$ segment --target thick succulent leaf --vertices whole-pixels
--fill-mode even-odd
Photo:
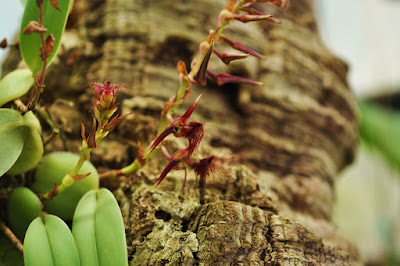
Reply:
[[[0,161],[0,176],[4,175],[14,164],[18,159],[22,151],[24,143],[23,132],[18,128],[14,128],[10,130],[1,130],[1,124],[0,126],[0,158],[2,158]]]
[[[1,106],[10,101],[22,96],[28,92],[34,82],[33,76],[31,71],[27,69],[17,69],[7,74],[4,78],[0,80],[0,106]]]
[[[54,198],[55,199],[43,201],[43,204],[47,212],[56,215],[65,220],[72,220],[75,209],[79,201],[88,191],[99,188],[99,180],[97,170],[89,161],[85,161],[81,169],[77,174],[84,174],[91,173],[90,175],[79,181],[66,189]],[[36,171],[35,180],[31,187],[34,192],[40,194],[46,193],[52,190],[55,183],[61,185],[63,177],[72,171],[79,159],[78,155],[68,152],[55,152],[45,156],[39,164]]]
[[[0,109],[0,159],[0,176],[7,172],[10,174],[21,174],[35,167],[42,157],[43,151],[43,147],[40,134],[41,130],[40,124],[36,117],[30,112],[29,112],[23,116],[17,111],[3,108],[4,109]]]
[[[0,177],[6,172],[13,175],[23,173],[35,167],[41,159],[43,152],[43,147],[40,134],[41,130],[40,124],[37,118],[30,111],[23,116],[17,111],[3,108],[4,109],[0,109],[0,159]],[[21,150],[21,142],[23,146]]]
[[[82,265],[109,265],[124,266],[128,265],[126,243],[124,225],[121,213],[117,202],[112,193],[108,189],[102,189],[88,192],[79,202],[74,215],[72,227],[72,231],[78,250]]]
[[[67,266],[72,265],[70,266],[80,265],[79,255],[71,232],[65,222],[56,216],[52,215],[46,215],[44,218],[40,217],[36,218],[29,226],[24,241],[24,260],[26,266],[46,265],[51,266],[59,266],[63,265]]]
[[[17,187],[11,194],[8,199],[7,206],[7,216],[11,229],[16,236],[20,239],[24,239],[25,233],[30,223],[36,218],[40,216],[41,212],[40,200],[36,194],[35,194],[29,189],[25,187]]]
[[[21,54],[26,64],[31,70],[33,73],[37,73],[41,69],[42,63],[39,52],[42,43],[39,34],[35,33],[27,35],[22,33],[24,29],[30,21],[38,21],[39,13],[39,9],[35,0],[27,0],[22,20],[20,34],[20,46]],[[68,16],[72,0],[61,0],[63,1],[58,1],[60,10],[55,9],[51,4],[50,1],[43,1],[44,13],[44,28],[48,29],[45,35],[46,39],[49,34],[54,35],[55,41],[53,49],[48,59],[49,64],[55,55],[59,47],[62,35],[64,31]]]

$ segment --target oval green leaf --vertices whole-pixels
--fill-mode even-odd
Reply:
[[[128,265],[127,256],[127,251],[124,226],[123,219],[117,202],[112,193],[108,190],[104,188],[96,191],[89,191],[79,202],[74,215],[72,227],[72,233],[75,240],[82,265],[97,265],[104,266],[108,265],[123,266]]]
[[[31,71],[27,69],[17,69],[7,74],[4,78],[0,80],[0,106],[1,106],[10,101],[20,97],[27,93],[33,84],[34,82],[33,76]]]
[[[37,73],[42,67],[42,62],[39,53],[40,47],[42,46],[40,35],[37,33],[27,35],[22,33],[24,29],[30,21],[38,21],[39,13],[39,9],[36,3],[36,0],[28,0],[26,4],[21,24],[20,35],[20,48],[21,54],[26,64],[33,73]],[[43,1],[44,13],[44,28],[48,29],[45,35],[45,39],[49,34],[53,34],[55,41],[53,49],[48,59],[48,63],[50,63],[52,59],[56,54],[60,44],[61,38],[65,28],[72,0],[61,0],[63,1],[58,1],[60,10],[53,8],[49,1]]]
[[[40,124],[38,120],[31,111],[23,116],[17,111],[11,109],[1,108],[0,111],[0,159],[0,177],[6,172],[12,175],[20,174],[32,169],[38,164],[43,154],[43,147],[40,134],[41,130]]]
[[[35,194],[29,189],[25,187],[17,187],[11,194],[8,199],[7,206],[7,215],[8,221],[13,232],[20,240],[24,239],[25,233],[30,223],[36,218],[40,216],[41,212],[40,200],[36,194]]]
[[[80,265],[79,255],[71,232],[65,222],[56,216],[52,215],[46,215],[44,218],[40,217],[36,218],[29,226],[24,241],[24,260],[26,266],[40,266],[44,265],[53,266],[73,266]]]

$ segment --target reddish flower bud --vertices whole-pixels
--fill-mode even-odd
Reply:
[[[83,141],[87,143],[88,148],[95,148],[96,146],[96,120],[94,116],[93,117],[93,121],[89,134],[89,135],[86,139],[85,132],[85,128],[82,122],[80,123],[81,125],[81,136],[83,140]]]
[[[129,112],[123,115],[118,117],[118,115],[114,117],[111,121],[104,125],[103,124],[103,129],[106,131],[111,131],[115,129],[119,124],[120,123],[129,115],[133,113],[132,111]]]
[[[238,42],[234,41],[223,35],[221,35],[222,39],[232,47],[237,50],[244,52],[259,58],[264,58],[264,56],[250,48]]]
[[[233,83],[252,84],[262,86],[263,84],[264,83],[260,82],[245,78],[238,76],[231,75],[226,73],[222,73],[216,74],[210,71],[207,71],[207,74],[220,86],[221,86],[227,83]]]
[[[213,39],[205,55],[197,72],[195,76],[195,80],[197,81],[200,86],[207,86],[206,73],[208,66],[208,65],[213,49],[213,43],[214,45]]]
[[[91,109],[92,110],[96,107],[99,111],[100,112],[116,110],[116,103],[115,105],[116,95],[119,88],[123,87],[127,88],[128,87],[124,85],[110,86],[110,80],[106,79],[103,86],[98,84],[95,81],[92,83],[94,95],[95,95],[95,100],[93,105]]]
[[[274,23],[280,23],[280,21],[275,18],[271,15],[256,15],[242,14],[240,15],[235,15],[234,18],[244,23],[256,21],[263,20],[267,20]]]
[[[231,61],[235,60],[242,59],[246,58],[250,56],[250,54],[237,54],[229,52],[220,52],[215,48],[214,47],[214,52],[227,66]]]

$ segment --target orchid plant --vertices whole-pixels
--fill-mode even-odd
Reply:
[[[218,15],[218,26],[199,44],[198,51],[191,62],[189,73],[184,62],[178,62],[177,69],[180,85],[177,93],[166,102],[161,112],[160,125],[157,136],[146,151],[139,145],[139,156],[129,165],[121,169],[108,171],[99,175],[93,165],[89,162],[92,150],[132,112],[121,115],[115,115],[118,107],[116,100],[118,89],[127,86],[119,85],[111,86],[111,81],[107,79],[103,85],[92,82],[94,101],[90,111],[93,111],[91,127],[87,136],[85,126],[81,123],[82,144],[79,155],[68,153],[52,153],[42,159],[43,151],[40,122],[33,113],[38,105],[39,98],[45,87],[46,70],[57,52],[71,5],[72,0],[27,0],[21,28],[20,47],[22,56],[29,69],[17,70],[9,74],[0,81],[0,106],[14,100],[13,108],[0,108],[0,156],[7,159],[0,162],[0,175],[19,175],[36,167],[35,180],[30,188],[22,187],[15,189],[9,197],[7,216],[11,231],[3,221],[0,227],[18,248],[24,251],[24,260],[26,265],[56,264],[68,262],[72,265],[127,265],[126,243],[122,218],[117,202],[111,192],[106,189],[99,189],[99,179],[132,173],[144,166],[146,162],[157,150],[161,150],[168,161],[153,187],[158,186],[172,170],[186,170],[182,190],[186,181],[187,169],[191,169],[199,179],[200,203],[206,202],[204,188],[207,177],[225,165],[228,160],[222,156],[211,155],[204,158],[196,158],[196,152],[205,134],[203,122],[189,120],[202,96],[198,96],[183,115],[174,118],[176,109],[192,94],[192,85],[207,86],[207,76],[220,86],[229,83],[239,83],[262,85],[261,82],[225,73],[214,73],[209,66],[210,58],[215,55],[226,64],[252,56],[263,58],[261,54],[237,41],[231,40],[224,31],[236,20],[243,23],[264,20],[274,23],[280,22],[271,15],[263,14],[252,6],[256,3],[269,3],[282,8],[287,6],[286,0],[230,0]],[[164,139],[170,135],[187,140],[187,147],[170,154],[164,144]],[[216,49],[223,42],[238,50],[237,54]],[[31,95],[27,104],[23,104],[19,98],[28,92],[32,86]],[[72,220],[72,232],[65,222]],[[112,248],[107,244],[110,239],[114,242]],[[24,245],[19,241],[24,238]]]

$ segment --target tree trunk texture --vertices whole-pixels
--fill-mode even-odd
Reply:
[[[274,15],[283,22],[279,26],[262,22],[246,24],[236,22],[226,31],[226,35],[251,47],[265,55],[265,59],[250,58],[227,66],[213,59],[209,67],[215,72],[227,72],[265,82],[263,87],[230,85],[219,87],[210,82],[206,88],[194,87],[192,98],[185,103],[187,107],[199,93],[204,92],[192,119],[206,123],[205,136],[198,156],[216,155],[232,159],[206,181],[204,204],[200,204],[198,182],[192,172],[188,171],[188,180],[181,194],[184,171],[172,171],[156,189],[148,191],[168,162],[160,153],[149,159],[145,167],[134,174],[102,182],[113,189],[120,204],[126,226],[129,259],[132,265],[266,265],[350,265],[363,264],[358,251],[346,238],[341,235],[331,221],[335,179],[339,171],[352,162],[358,138],[356,106],[346,81],[347,65],[327,50],[318,36],[311,0],[292,0],[286,10],[281,11],[264,4],[257,7]],[[99,83],[109,77],[113,84],[124,84],[129,87],[120,91],[121,111],[134,110],[133,114],[96,149],[93,155],[93,162],[101,171],[126,166],[137,156],[137,140],[146,147],[155,138],[163,103],[174,95],[179,86],[176,64],[181,59],[188,65],[199,44],[212,28],[216,29],[216,17],[227,0],[178,1],[162,0],[101,0],[88,1],[78,0],[71,18],[63,43],[65,52],[49,71],[42,100],[47,104],[53,117],[63,132],[65,147],[76,152],[80,143],[79,120],[89,124],[90,118],[88,111],[92,103],[91,81],[95,79]],[[170,153],[185,147],[186,142],[172,139],[166,143]],[[64,66],[65,58],[78,47],[78,56],[72,65]],[[59,140],[46,147],[47,152],[64,148]],[[72,100],[78,103],[73,109],[64,100]],[[176,113],[182,114],[184,107]]]

